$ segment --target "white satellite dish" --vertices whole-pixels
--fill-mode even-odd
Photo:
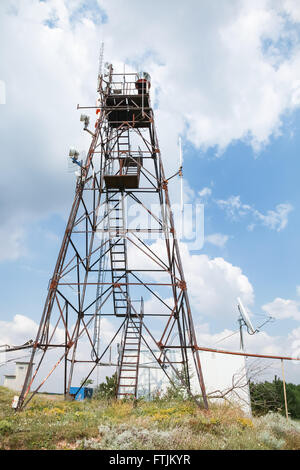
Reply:
[[[254,328],[248,314],[246,309],[243,304],[240,298],[239,297],[237,298],[238,302],[238,308],[240,315],[238,320],[240,324],[240,341],[241,349],[244,349],[243,335],[243,331],[242,326],[246,326],[248,334],[253,335],[259,332],[262,327],[266,324],[271,321],[274,321],[274,318],[270,316],[266,318],[264,322],[257,328]]]
[[[238,309],[240,313],[242,319],[244,323],[247,328],[249,334],[254,334],[260,330],[255,329],[252,324],[248,314],[240,298],[238,296]]]

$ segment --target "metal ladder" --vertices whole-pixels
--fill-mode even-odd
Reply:
[[[141,318],[136,316],[134,318],[129,315],[126,321],[123,337],[120,350],[118,371],[118,375],[117,398],[125,398],[129,397],[133,398],[137,398],[138,377],[140,354],[142,323]],[[141,315],[142,317],[143,305],[143,301],[141,307]]]
[[[114,312],[116,316],[126,316],[130,311],[128,282],[127,263],[127,249],[125,233],[124,196],[120,191],[108,193],[108,226],[109,236],[111,272],[112,274]],[[120,282],[124,285],[117,286]]]
[[[103,233],[101,240],[101,246],[99,256],[98,272],[98,276],[96,294],[95,313],[93,341],[93,348],[91,354],[92,361],[99,357],[100,343],[100,338],[101,316],[101,301],[103,293],[104,287],[105,274],[107,259],[105,255],[104,248],[105,233]]]
[[[127,127],[128,128],[123,128],[118,136],[117,146],[118,156],[120,158],[126,158],[130,152],[130,141],[129,128]]]

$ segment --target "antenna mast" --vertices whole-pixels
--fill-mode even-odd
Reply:
[[[102,75],[103,71],[103,67],[104,51],[104,42],[102,41],[100,45],[99,61],[98,76],[99,78]]]
[[[193,397],[191,378],[195,374],[195,386],[202,395],[204,408],[209,408],[193,320],[169,195],[168,186],[154,123],[154,115],[150,97],[151,77],[147,72],[115,73],[111,64],[105,65],[104,76],[102,74],[104,45],[102,41],[99,58],[98,97],[96,106],[83,107],[78,105],[78,109],[94,109],[96,121],[93,130],[89,129],[90,117],[84,114],[79,118],[92,138],[89,150],[80,168],[80,175],[77,179],[74,199],[58,256],[50,283],[36,338],[33,343],[30,363],[16,409],[25,407],[60,365],[64,366],[59,380],[66,399],[75,398],[70,390],[84,366],[85,376],[80,388],[98,371],[111,364],[110,349],[120,342],[118,358],[116,399],[138,398],[142,348],[146,348],[153,358],[162,376],[174,385],[178,379],[189,395]],[[131,209],[142,211],[142,223],[138,217],[135,223],[127,223]],[[52,365],[44,359],[50,349]],[[150,209],[158,205],[160,209],[158,215]],[[73,148],[70,157],[78,157],[78,152]],[[37,363],[35,359],[37,352],[42,352]],[[64,331],[63,339],[59,332],[59,327]],[[158,245],[151,240],[161,240]],[[155,306],[150,301],[155,299]]]

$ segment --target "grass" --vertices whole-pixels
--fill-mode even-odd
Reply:
[[[277,414],[271,414],[251,420],[245,417],[239,409],[229,406],[211,406],[209,413],[199,409],[194,402],[175,400],[157,400],[150,402],[139,400],[136,407],[132,402],[121,401],[87,400],[83,402],[63,401],[62,397],[48,397],[44,395],[35,397],[27,408],[21,412],[16,412],[10,407],[14,393],[0,386],[0,449],[98,449],[163,450],[240,449],[300,449],[300,424],[296,422],[286,422],[285,418]]]

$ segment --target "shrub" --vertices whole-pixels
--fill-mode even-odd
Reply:
[[[300,423],[290,420],[287,421],[281,414],[270,412],[263,417],[257,418],[257,422],[259,429],[258,438],[265,444],[272,449],[280,449],[284,447],[286,448],[299,449],[300,439]]]
[[[7,420],[5,419],[0,421],[0,435],[4,435],[11,434],[13,431],[13,424]]]
[[[132,427],[131,425],[123,424],[119,424],[117,425],[99,425],[99,435],[100,439],[83,439],[82,441],[78,441],[77,444],[80,448],[87,449],[115,449],[119,450],[136,449],[141,449],[170,448],[173,440],[178,430],[171,430],[163,431],[156,428],[145,428],[140,426]]]
[[[117,389],[117,374],[115,373],[110,377],[106,376],[106,378],[105,382],[100,383],[98,387],[96,387],[93,394],[93,398],[98,399],[112,399],[116,397]]]

